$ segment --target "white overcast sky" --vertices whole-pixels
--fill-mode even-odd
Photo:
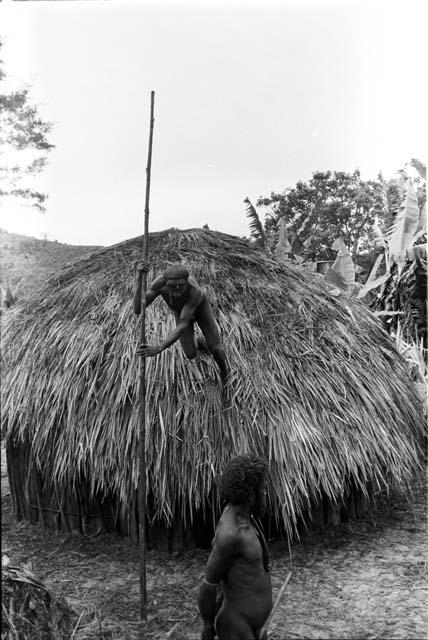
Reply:
[[[155,91],[155,120],[150,209],[150,230],[199,227],[207,223],[210,228],[238,235],[249,234],[243,201],[247,195],[255,203],[258,197],[293,186],[299,179],[307,180],[315,170],[361,170],[364,178],[374,178],[381,169],[389,177],[414,156],[426,162],[427,138],[427,87],[426,82],[427,2],[324,1],[232,2],[142,2],[121,0],[4,2],[0,3],[0,33],[4,43],[2,57],[10,84],[31,84],[31,95],[44,117],[54,123],[51,139],[55,146],[44,174],[38,178],[38,187],[49,194],[46,214],[14,205],[2,206],[0,226],[10,231],[76,244],[111,244],[142,234],[151,90]]]

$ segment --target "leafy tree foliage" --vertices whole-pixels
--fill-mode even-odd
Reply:
[[[372,227],[379,217],[384,217],[386,204],[382,181],[365,181],[361,179],[360,172],[357,170],[352,173],[338,172],[315,172],[308,182],[299,181],[294,188],[287,189],[282,193],[273,193],[267,198],[259,198],[257,205],[267,208],[265,230],[267,234],[277,229],[279,220],[283,217],[286,221],[287,233],[297,234],[304,246],[304,255],[307,260],[329,260],[335,258],[335,252],[331,249],[334,239],[341,237],[354,260],[361,250],[368,251],[375,245],[371,239]]]
[[[418,172],[416,177],[409,177],[408,164],[401,170],[399,179],[389,183],[390,193],[395,189],[402,199],[400,207],[394,212],[393,223],[385,238],[384,246],[386,271],[380,281],[382,286],[373,304],[373,308],[384,314],[385,328],[403,336],[410,344],[413,340],[422,341],[424,349],[423,355],[426,362],[427,352],[427,262],[426,195],[426,166],[419,160],[413,159],[409,164]]]
[[[5,73],[0,59],[0,201],[10,197],[26,200],[38,209],[44,211],[44,204],[47,196],[31,186],[30,177],[41,172],[46,164],[48,152],[54,147],[48,140],[48,136],[51,130],[51,124],[43,121],[38,112],[37,107],[31,104],[28,89],[10,91],[6,90]],[[0,51],[3,44],[0,39]]]

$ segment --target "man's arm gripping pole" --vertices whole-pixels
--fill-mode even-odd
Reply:
[[[146,559],[146,540],[145,531],[146,509],[146,450],[145,446],[146,436],[146,371],[145,358],[140,356],[139,381],[139,424],[140,424],[138,453],[139,457],[138,507],[139,519],[139,553],[140,575],[140,620],[146,620],[147,616]],[[140,343],[146,344],[146,332],[145,327],[147,280],[148,238],[149,208],[151,165],[154,121],[154,91],[151,91],[151,100],[150,131],[149,139],[148,156],[146,171],[146,186],[144,220],[143,257],[145,267],[141,272],[141,289],[142,297],[141,308]]]

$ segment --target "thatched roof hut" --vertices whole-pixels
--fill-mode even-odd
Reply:
[[[419,401],[405,365],[376,319],[361,303],[334,297],[323,279],[290,264],[280,264],[238,238],[210,230],[172,230],[150,234],[150,279],[171,262],[184,261],[209,295],[221,332],[232,374],[233,408],[223,411],[217,367],[209,354],[187,361],[178,343],[147,363],[147,420],[148,512],[151,533],[174,522],[173,535],[184,541],[194,525],[219,513],[214,478],[232,456],[245,452],[265,453],[270,464],[269,511],[290,535],[301,516],[313,514],[323,497],[336,506],[346,502],[354,489],[365,491],[408,482],[418,463],[419,444],[424,427]],[[101,250],[66,267],[34,297],[13,310],[4,323],[3,423],[6,430],[11,490],[18,518],[42,519],[48,525],[79,529],[102,525],[135,536],[138,426],[138,363],[135,353],[139,334],[137,317],[133,313],[134,262],[141,258],[141,237]],[[175,326],[172,316],[160,299],[147,310],[147,340],[155,344]]]

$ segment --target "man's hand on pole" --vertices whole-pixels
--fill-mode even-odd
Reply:
[[[148,273],[149,269],[149,263],[146,261],[142,260],[142,261],[135,262],[134,266],[135,270],[138,274],[147,273]]]

